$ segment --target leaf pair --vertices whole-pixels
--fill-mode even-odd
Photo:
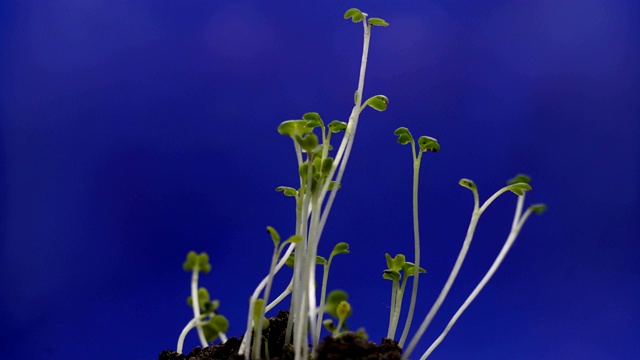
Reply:
[[[351,19],[353,23],[358,23],[364,20],[366,14],[361,12],[358,8],[352,8],[347,10],[344,15],[344,19]],[[367,23],[371,26],[380,26],[385,27],[389,25],[386,21],[380,18],[369,18]]]
[[[198,254],[194,251],[190,251],[187,255],[186,261],[183,264],[183,269],[186,271],[190,271],[197,270],[206,273],[210,272],[211,268],[209,261],[209,255],[205,252]]]

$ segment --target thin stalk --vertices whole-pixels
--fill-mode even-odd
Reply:
[[[404,351],[402,358],[404,360],[408,359],[411,353],[435,316],[446,297],[463,263],[471,243],[480,215],[479,211],[475,210],[472,215],[465,239],[453,268],[447,280],[436,301],[433,305],[406,349]]]
[[[500,252],[490,268],[482,279],[467,298],[451,319],[444,330],[436,340],[432,344],[422,356],[420,360],[425,360],[443,340],[462,314],[475,299],[494,274],[506,256],[511,247],[515,241],[521,229],[531,212],[530,210],[527,210],[522,218],[520,218],[524,201],[524,195],[519,196],[518,203],[511,231]]]
[[[367,24],[366,14],[363,20],[364,32],[364,37],[358,88],[358,94],[356,97],[356,103],[349,118],[349,122],[339,149],[334,162],[334,166],[329,174],[328,179],[332,178],[337,168],[337,164],[340,164],[334,187],[324,208],[318,229],[318,236],[321,236],[338,189],[340,183],[349,157],[358,122],[362,100],[367,63],[370,39],[370,28]],[[321,195],[320,203],[322,203],[330,182],[326,182]],[[344,160],[342,157],[344,151]]]
[[[254,359],[259,359],[261,350],[261,341],[259,341],[261,336],[264,319],[266,312],[265,308],[268,303],[271,289],[273,281],[275,275],[274,271],[280,254],[280,245],[276,243],[270,266],[269,275],[268,273],[266,286],[264,291],[263,302],[260,310],[260,314],[257,325],[258,331],[254,330],[255,333],[260,335],[254,338],[254,350],[253,355]]]
[[[316,322],[315,335],[313,339],[313,345],[314,349],[315,349],[319,341],[323,319],[326,297],[326,291],[328,279],[329,270],[332,260],[333,256],[330,256],[326,264],[324,265],[320,301],[318,309],[318,317]]]
[[[415,146],[412,141],[412,147],[414,158],[413,194],[413,212],[414,234],[415,263],[415,267],[411,298],[408,312],[403,332],[399,341],[399,346],[403,347],[409,331],[414,313],[417,296],[421,254],[420,253],[420,238],[419,227],[418,204],[419,173],[420,169],[421,159],[423,152],[419,151],[417,157],[416,154]],[[408,274],[404,274],[405,280]]]
[[[276,306],[290,294],[291,294],[293,286],[293,277],[292,279],[288,285],[282,293],[277,297],[269,304],[265,307],[265,313],[271,310]]]
[[[194,318],[188,322],[186,326],[183,329],[179,337],[177,345],[176,350],[178,353],[182,354],[183,351],[184,341],[189,331],[198,326],[202,320],[207,316],[202,314],[199,318]]]
[[[248,346],[247,343],[250,339],[251,332],[253,328],[253,316],[254,305],[260,293],[265,287],[269,277],[268,274],[259,284],[254,291],[250,299],[249,312],[249,316],[247,322],[247,329],[245,332],[243,340],[238,353],[241,355],[245,354],[245,359],[249,360],[250,352],[248,351],[245,352]],[[274,274],[277,274],[281,268],[285,265],[286,261],[297,245],[294,243],[290,243],[287,249],[282,257],[278,262],[274,271]]]
[[[391,290],[392,296],[391,295],[390,313],[389,326],[387,336],[386,338],[391,339],[395,338],[395,323],[397,323],[396,319],[397,315],[396,310],[396,305],[398,289],[398,284],[397,280],[392,280],[392,292]]]
[[[198,285],[199,269],[197,265],[192,272],[191,287],[192,308],[193,308],[194,319],[197,319],[201,317],[200,311],[200,307],[198,295]],[[203,348],[208,346],[208,344],[201,325],[197,325],[197,331],[201,344]]]

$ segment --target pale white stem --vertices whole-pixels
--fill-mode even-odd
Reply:
[[[508,237],[500,252],[490,268],[482,279],[462,305],[457,311],[451,319],[442,333],[427,350],[422,356],[420,360],[425,360],[443,340],[462,314],[475,299],[494,274],[503,261],[518,235],[522,226],[530,214],[531,210],[527,210],[520,220],[520,216],[522,209],[522,205],[524,202],[524,195],[519,196],[517,209],[514,218],[514,224]]]
[[[247,322],[247,329],[245,332],[242,344],[241,345],[238,354],[245,355],[246,360],[249,360],[250,352],[246,351],[247,343],[250,339],[253,323],[253,314],[254,306],[255,302],[259,296],[260,292],[264,289],[269,278],[268,274],[259,284],[253,293],[250,299],[249,314]],[[277,264],[274,273],[274,275],[278,273],[281,268],[285,265],[286,261],[290,255],[293,251],[296,245],[295,243],[291,243],[282,257]]]
[[[266,306],[265,311],[266,312],[270,311],[271,310],[276,306],[290,294],[291,294],[293,286],[293,277],[292,279],[284,291],[277,297],[268,305]]]
[[[191,287],[192,309],[193,309],[194,319],[198,319],[201,315],[200,312],[200,308],[198,294],[198,284],[199,270],[197,265],[192,272]],[[201,326],[197,324],[197,331],[202,347],[204,348],[208,346],[208,343],[204,334],[204,332]]]
[[[412,146],[414,161],[413,194],[413,215],[414,235],[415,267],[411,298],[407,317],[405,321],[405,325],[398,346],[403,347],[409,332],[415,308],[417,296],[419,275],[421,254],[420,251],[420,234],[419,227],[418,204],[419,175],[422,152],[419,152],[416,157],[416,153],[415,146],[412,141]],[[405,280],[408,275],[409,274],[405,274]]]
[[[395,324],[396,313],[395,309],[396,305],[398,289],[397,281],[392,279],[392,289],[391,293],[392,293],[391,299],[390,310],[390,315],[388,331],[387,336],[388,339],[393,339],[395,336],[395,329],[394,322]]]
[[[183,351],[184,341],[189,331],[196,327],[205,316],[206,315],[203,315],[198,318],[194,318],[190,321],[187,324],[183,329],[179,337],[177,345],[176,350],[178,353],[182,354]]]
[[[406,360],[414,349],[435,316],[446,297],[452,285],[456,278],[465,258],[471,243],[480,215],[479,211],[474,211],[467,232],[466,237],[453,268],[447,280],[436,301],[433,305],[406,349],[404,349],[402,359]]]

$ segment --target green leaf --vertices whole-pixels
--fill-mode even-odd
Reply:
[[[523,183],[530,184],[531,179],[530,178],[530,177],[524,174],[517,174],[515,177],[507,181],[508,186],[509,185],[512,185],[518,183]]]
[[[415,264],[410,262],[407,262],[402,265],[402,270],[405,276],[413,276],[415,273]],[[420,267],[418,272],[421,273],[426,273],[426,271],[424,268]]]
[[[460,185],[469,189],[474,192],[478,191],[477,190],[477,187],[473,181],[469,179],[464,178],[459,181],[459,183]]]
[[[306,120],[289,120],[281,123],[278,127],[278,132],[283,135],[290,136],[290,137],[299,136],[311,132],[313,128],[307,128],[306,125],[308,121]]]
[[[331,181],[329,184],[328,190],[333,190],[336,184],[335,185],[335,181]],[[338,184],[338,188],[337,188],[338,190],[341,189],[342,185],[340,184]]]
[[[526,183],[517,183],[507,187],[507,189],[508,189],[517,195],[520,196],[524,195],[525,190],[526,191],[531,191],[532,189],[530,185]]]
[[[331,333],[335,331],[336,329],[336,327],[332,319],[327,319],[323,321],[323,325],[327,331],[331,332]]]
[[[542,204],[535,204],[530,206],[529,209],[533,212],[537,214],[541,214],[548,210],[546,205],[541,203]]]
[[[223,333],[227,331],[229,326],[228,320],[222,315],[215,315],[206,323],[202,326],[205,337],[208,342],[212,342],[216,340],[220,333]]]
[[[211,265],[209,263],[209,257],[207,253],[203,252],[197,255],[197,265],[200,271],[204,273],[208,273],[211,269]]]
[[[193,271],[197,263],[197,261],[198,257],[196,252],[194,251],[190,251],[187,255],[185,262],[183,264],[183,269],[186,271]]]
[[[344,19],[347,19],[351,18],[352,22],[355,23],[361,22],[364,18],[364,15],[359,9],[355,8],[350,8],[352,9],[347,10],[344,15]]]
[[[307,181],[308,171],[308,162],[305,161],[300,167],[299,171],[299,175],[300,175],[303,182],[306,186]]]
[[[305,125],[305,127],[312,129],[316,127],[324,127],[324,124],[319,114],[315,112],[308,112],[303,115],[303,120],[306,120],[307,122]]]
[[[376,26],[380,26],[385,27],[390,25],[384,20],[380,18],[369,18],[368,21],[369,25]]]
[[[327,157],[322,163],[321,168],[321,172],[324,176],[328,175],[332,168],[334,159],[330,157]]]
[[[331,256],[334,256],[340,254],[348,254],[349,252],[349,247],[348,243],[344,242],[339,242],[339,243],[335,245],[331,253]]]
[[[383,279],[385,279],[395,281],[399,281],[400,279],[400,272],[388,269],[383,271],[383,276],[382,274]]]
[[[285,262],[286,265],[293,269],[294,268],[295,260],[295,254],[293,253],[291,253]]]
[[[405,145],[413,142],[413,138],[409,130],[405,127],[400,127],[394,131],[394,135],[398,136],[397,140],[399,144]]]
[[[279,234],[278,233],[273,227],[269,226],[267,226],[266,230],[270,235],[273,241],[274,245],[275,246],[277,247],[280,242],[281,239]]]
[[[365,104],[379,111],[384,111],[387,109],[389,101],[387,97],[383,95],[375,95],[367,100]]]
[[[393,258],[387,253],[386,252],[385,256],[387,264],[389,270],[397,271],[401,270],[403,265],[406,261],[406,257],[402,254],[398,254]]]
[[[319,265],[326,265],[327,261],[324,257],[320,256],[316,256],[316,264]]]
[[[298,243],[302,241],[304,239],[299,235],[293,235],[289,237],[283,244],[290,243]]]
[[[325,312],[328,313],[337,318],[337,307],[340,302],[348,300],[348,296],[346,292],[341,290],[335,290],[330,292],[326,299],[325,306]]]
[[[328,124],[328,126],[329,130],[333,133],[337,133],[346,130],[347,126],[347,123],[341,121],[335,120]]]
[[[304,149],[307,153],[311,153],[318,145],[318,138],[315,134],[311,133],[310,133],[303,137],[298,135],[294,136],[296,140],[303,150]]]
[[[277,193],[278,192],[283,192],[284,195],[290,197],[295,197],[298,195],[298,191],[292,187],[280,186],[276,188]]]
[[[419,146],[421,151],[424,152],[428,151],[435,152],[439,151],[440,150],[440,146],[435,138],[430,137],[426,136],[421,136],[418,141]]]

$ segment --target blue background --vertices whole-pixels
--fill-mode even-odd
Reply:
[[[320,246],[325,256],[337,241],[349,241],[352,253],[335,259],[328,287],[348,290],[354,310],[351,327],[364,327],[376,342],[386,333],[390,284],[381,278],[385,252],[412,254],[410,150],[397,144],[392,132],[399,126],[439,139],[443,151],[425,156],[422,169],[420,207],[424,267],[414,328],[419,325],[447,277],[463,239],[472,207],[472,196],[456,183],[464,176],[475,180],[484,199],[519,171],[532,175],[534,189],[527,203],[547,202],[550,212],[530,219],[500,270],[430,358],[437,359],[637,359],[640,353],[640,9],[638,1],[572,0],[522,1],[161,1],[7,1],[0,6],[0,292],[0,341],[5,359],[155,359],[162,349],[172,349],[191,312],[186,304],[190,275],[180,270],[187,250],[209,251],[214,270],[201,278],[231,322],[230,335],[242,334],[248,297],[268,268],[271,243],[264,229],[270,224],[287,236],[294,230],[293,201],[274,191],[275,186],[297,184],[292,142],[276,133],[277,124],[314,110],[326,120],[347,120],[357,82],[363,28],[342,19],[345,9],[355,6],[390,23],[390,27],[373,29],[365,96],[383,93],[391,99],[388,112],[368,110],[363,114],[350,163]],[[491,264],[508,233],[516,197],[508,195],[496,202],[481,220],[470,254],[442,310],[413,356],[425,350]],[[283,271],[273,292],[279,292],[288,282],[289,270]],[[189,334],[186,348],[197,345],[195,334]]]

